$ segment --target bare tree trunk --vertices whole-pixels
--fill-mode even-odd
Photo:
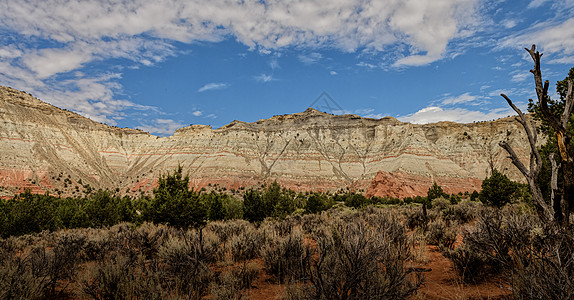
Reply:
[[[569,143],[570,137],[567,131],[568,125],[574,106],[573,80],[568,80],[568,90],[565,101],[565,107],[560,118],[553,115],[548,106],[548,80],[543,83],[541,74],[540,59],[542,54],[536,51],[536,46],[532,45],[531,49],[525,49],[530,55],[535,63],[534,68],[530,71],[534,76],[538,101],[544,120],[550,124],[556,134],[561,162],[560,166],[556,162],[553,154],[549,157],[552,164],[551,191],[551,206],[546,203],[541,192],[539,177],[542,161],[536,145],[536,126],[531,123],[532,129],[527,123],[524,115],[505,94],[500,94],[519,115],[518,121],[522,124],[527,134],[531,150],[529,170],[524,166],[511,147],[505,142],[501,142],[500,146],[508,152],[513,163],[527,179],[538,214],[542,221],[554,221],[564,226],[568,226],[570,213],[574,211],[574,160],[570,155]],[[562,168],[563,178],[561,194],[557,182],[558,172]]]
[[[563,223],[563,212],[567,212],[566,204],[555,197],[563,198],[559,197],[558,184],[558,169],[561,167],[556,162],[554,157],[556,153],[552,153],[548,156],[551,163],[551,202],[553,206],[555,213],[555,218],[557,223]]]
[[[547,93],[549,84],[547,79],[543,85],[540,63],[540,59],[542,54],[536,51],[536,46],[532,45],[531,49],[525,49],[530,55],[535,63],[534,69],[530,71],[534,76],[536,86],[536,90],[540,108],[544,118],[551,126],[556,134],[559,153],[560,155],[563,174],[563,185],[561,197],[553,200],[566,204],[561,219],[563,225],[569,225],[569,215],[574,209],[574,160],[570,155],[569,143],[570,137],[567,132],[568,126],[574,107],[573,83],[572,80],[568,80],[568,90],[566,95],[564,111],[559,119],[549,110],[548,103],[549,98]],[[552,170],[552,176],[557,176],[560,166]]]

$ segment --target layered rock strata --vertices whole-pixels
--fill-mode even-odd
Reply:
[[[376,119],[363,118],[355,115],[333,115],[310,109],[300,113],[277,116],[251,123],[236,121],[217,129],[201,125],[194,125],[177,130],[173,136],[159,137],[137,130],[111,127],[47,104],[25,93],[0,86],[0,178],[1,194],[8,195],[26,187],[38,192],[62,193],[68,195],[81,193],[89,186],[131,193],[151,190],[160,175],[175,169],[180,165],[189,173],[192,187],[200,188],[212,183],[230,189],[236,189],[274,180],[287,187],[299,190],[316,190],[333,191],[347,188],[366,191],[368,195],[403,197],[424,194],[434,180],[449,192],[470,191],[480,189],[481,180],[490,173],[491,166],[501,170],[514,180],[522,180],[521,176],[498,145],[498,141],[507,140],[526,162],[528,158],[528,142],[519,123],[512,118],[469,124],[447,122],[419,125],[401,122],[391,117]]]

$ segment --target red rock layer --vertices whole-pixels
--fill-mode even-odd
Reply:
[[[383,171],[379,171],[371,183],[366,193],[367,197],[377,196],[378,197],[389,197],[400,198],[420,196],[426,196],[429,187],[435,182],[442,187],[445,192],[450,194],[464,192],[480,191],[482,181],[477,178],[456,178],[440,176],[435,177],[409,174],[399,171],[392,173]]]

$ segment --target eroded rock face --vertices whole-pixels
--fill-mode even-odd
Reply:
[[[335,190],[347,188],[366,190],[369,195],[391,195],[397,197],[424,195],[434,180],[449,192],[479,189],[481,180],[488,175],[491,165],[505,173],[515,180],[523,180],[497,143],[506,139],[524,160],[528,159],[528,143],[519,123],[512,118],[472,124],[445,122],[423,125],[404,123],[390,117],[377,120],[350,115],[338,116],[309,109],[301,113],[278,116],[252,123],[236,121],[214,131],[210,126],[195,125],[177,130],[173,136],[160,138],[138,130],[117,128],[94,122],[76,114],[53,107],[25,93],[0,86],[0,186],[5,187],[0,193],[10,194],[26,186],[36,192],[48,191],[54,193],[57,189],[65,194],[81,193],[88,184],[93,188],[118,189],[122,192],[148,191],[152,189],[159,175],[174,170],[180,165],[189,173],[192,186],[198,188],[215,183],[230,189],[276,180],[282,185],[298,190]]]

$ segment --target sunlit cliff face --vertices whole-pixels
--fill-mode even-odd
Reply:
[[[389,195],[400,197],[424,194],[434,180],[448,192],[471,191],[480,188],[480,181],[490,174],[491,165],[507,174],[514,180],[522,179],[498,144],[502,140],[508,141],[525,162],[528,158],[528,144],[520,125],[512,118],[472,124],[460,124],[449,122],[420,125],[400,122],[393,118],[369,119],[351,115],[336,116],[309,109],[300,113],[278,116],[252,123],[235,121],[218,129],[200,125],[181,128],[172,136],[160,138],[138,130],[111,127],[49,105],[25,93],[7,88],[0,88],[0,185],[4,187],[0,192],[6,195],[25,187],[37,192],[72,194],[81,193],[87,188],[105,188],[126,193],[151,190],[160,174],[175,170],[180,164],[190,176],[192,186],[199,188],[216,183],[229,190],[275,180],[286,187],[298,190],[336,190],[348,188],[374,195]]]

